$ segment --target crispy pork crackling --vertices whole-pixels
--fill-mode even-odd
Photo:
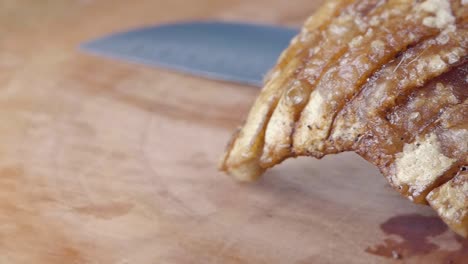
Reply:
[[[290,157],[309,156],[320,158],[325,155],[348,151],[354,151],[379,168],[393,188],[415,203],[429,204],[453,230],[463,236],[468,237],[468,100],[468,0],[333,0],[327,2],[312,16],[308,19],[299,35],[295,37],[265,81],[265,85],[253,106],[243,126],[234,135],[221,162],[221,169],[241,181],[255,180],[267,169]]]

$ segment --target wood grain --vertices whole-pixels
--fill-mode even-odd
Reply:
[[[73,0],[0,0],[0,118],[0,263],[70,264],[231,263],[298,263],[463,263],[468,251],[467,243],[448,231],[428,208],[413,205],[391,190],[376,170],[355,155],[345,154],[320,160],[302,159],[287,162],[273,170],[260,182],[250,185],[239,185],[216,170],[217,161],[233,129],[241,122],[258,91],[254,88],[195,78],[166,71],[86,56],[75,49],[79,43],[114,31],[163,22],[196,19],[238,20],[298,26],[322,1],[242,0],[151,1]]]

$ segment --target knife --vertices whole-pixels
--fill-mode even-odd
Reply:
[[[299,31],[291,28],[256,24],[220,22],[195,22],[179,23],[148,27],[110,35],[85,43],[81,45],[82,50],[91,54],[164,68],[207,78],[227,81],[256,86],[261,86],[265,75],[275,64],[282,51],[288,46],[290,41]]]

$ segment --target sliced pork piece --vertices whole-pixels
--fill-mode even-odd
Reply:
[[[464,236],[468,235],[468,208],[466,167],[468,158],[468,5],[460,0],[365,0],[361,1],[330,1],[308,20],[303,29],[280,58],[278,64],[269,76],[244,125],[234,136],[221,163],[221,169],[242,181],[254,180],[267,169],[290,157],[309,156],[320,158],[325,155],[347,151],[354,151],[378,167],[393,188],[415,203],[430,204],[453,230]]]

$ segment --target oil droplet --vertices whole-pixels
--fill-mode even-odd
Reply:
[[[299,106],[305,103],[307,95],[303,86],[301,82],[302,81],[295,80],[297,81],[292,82],[286,92],[286,101],[288,105],[293,106]]]

